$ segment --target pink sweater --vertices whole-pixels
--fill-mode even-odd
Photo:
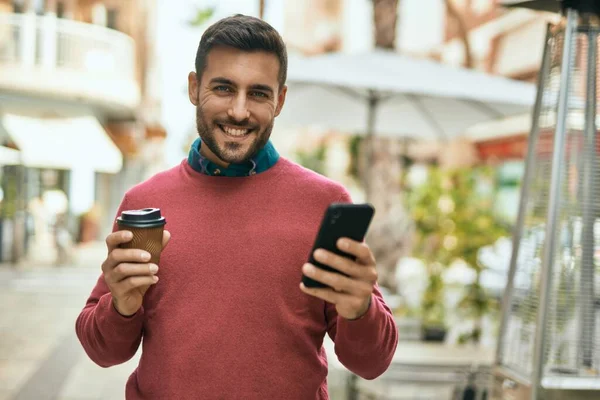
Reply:
[[[383,373],[390,363],[397,344],[397,329],[389,309],[376,290],[369,311],[360,320],[350,321],[336,315],[335,307],[303,293],[298,287],[301,277],[301,268],[307,259],[325,209],[330,202],[351,200],[342,186],[280,157],[276,164],[265,172],[249,177],[216,177],[197,173],[184,160],[179,166],[159,174],[128,191],[119,210],[158,207],[162,209],[172,238],[161,257],[158,283],[148,290],[141,310],[131,318],[122,317],[112,306],[110,294],[101,275],[76,323],[77,335],[90,358],[100,366],[107,367],[122,363],[132,358],[142,342],[141,361],[129,379],[125,390],[127,399],[283,399],[290,400],[327,399],[327,360],[322,344],[326,332],[335,342],[335,353],[345,366],[363,378],[372,379]]]

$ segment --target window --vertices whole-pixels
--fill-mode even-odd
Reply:
[[[58,1],[56,7],[56,14],[58,18],[64,18],[65,14],[65,5],[63,1]]]
[[[30,0],[32,9],[35,13],[42,16],[45,12],[46,0]],[[27,1],[23,0],[13,0],[12,3],[14,13],[24,13],[26,10]]]
[[[24,0],[14,0],[12,1],[13,11],[15,13],[22,13],[24,12],[25,2]]]
[[[106,26],[111,29],[119,30],[118,29],[118,10],[113,8],[108,10],[107,11],[107,19],[106,17],[107,22]]]

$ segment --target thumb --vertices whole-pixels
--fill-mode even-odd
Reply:
[[[167,246],[168,242],[170,241],[171,235],[169,231],[165,230],[166,231],[163,231],[162,245],[163,249]]]

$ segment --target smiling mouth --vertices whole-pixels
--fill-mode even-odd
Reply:
[[[228,136],[240,138],[246,136],[254,131],[254,129],[243,128],[226,126],[225,125],[217,124],[220,129]]]

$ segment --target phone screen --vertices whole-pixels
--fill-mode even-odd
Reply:
[[[337,248],[337,243],[339,239],[345,237],[359,242],[363,242],[374,214],[374,209],[372,205],[367,204],[333,203],[328,207],[322,220],[320,228],[310,254],[307,261],[319,268],[332,272],[341,273],[341,272],[318,262],[313,257],[314,251],[319,248],[324,249],[344,257],[353,257],[348,254],[343,252]],[[307,277],[303,275],[302,281],[306,287],[328,287],[326,285]]]

